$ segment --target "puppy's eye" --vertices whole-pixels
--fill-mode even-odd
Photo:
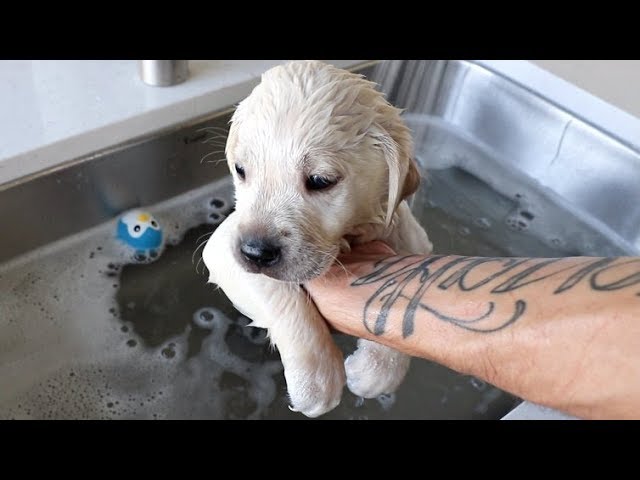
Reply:
[[[245,178],[245,172],[244,168],[237,164],[235,164],[235,170],[240,178],[244,180]]]
[[[133,229],[135,233],[136,232],[139,232],[141,229],[140,225],[135,225]]]
[[[326,189],[336,184],[338,180],[329,178],[319,175],[310,175],[306,181],[306,188],[309,190],[321,190]]]

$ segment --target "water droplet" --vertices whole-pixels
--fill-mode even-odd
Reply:
[[[479,217],[474,220],[474,224],[480,228],[484,230],[488,229],[491,227],[491,223],[487,218],[483,217]]]
[[[387,411],[394,405],[396,398],[395,392],[390,394],[383,394],[377,397],[376,399],[383,409],[383,410]]]
[[[459,226],[457,230],[458,234],[462,236],[468,236],[471,232],[469,228],[465,226]]]
[[[528,222],[524,221],[518,216],[512,215],[507,217],[505,222],[508,227],[512,230],[520,232],[523,232],[527,230],[529,226]]]
[[[477,390],[481,391],[485,390],[487,385],[486,384],[483,380],[473,377],[470,380],[471,385]]]
[[[202,328],[209,329],[213,328],[213,321],[215,317],[213,310],[205,307],[196,311],[193,317],[193,322],[198,326]]]
[[[165,347],[167,348],[162,349],[161,353],[164,358],[170,359],[176,356],[176,351],[169,347]]]

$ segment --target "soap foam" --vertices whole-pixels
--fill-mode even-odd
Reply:
[[[130,250],[115,238],[117,218],[97,227],[39,249],[0,266],[0,418],[73,418],[100,419],[123,418],[200,418],[261,417],[276,397],[277,387],[274,378],[283,371],[279,361],[249,362],[230,350],[224,341],[231,325],[239,322],[212,306],[206,306],[193,313],[193,324],[211,330],[197,356],[186,359],[189,328],[156,348],[146,347],[134,333],[132,328],[119,320],[120,312],[115,297],[119,287],[122,267],[129,263],[147,263],[156,259],[136,259]],[[207,186],[148,208],[164,229],[167,245],[178,245],[188,230],[202,224],[219,225],[233,206],[233,186],[228,177],[217,184]],[[266,337],[245,326],[242,331],[250,342],[258,345],[266,343]],[[231,390],[225,388],[223,379],[234,374],[242,384]],[[122,308],[135,308],[134,304]]]

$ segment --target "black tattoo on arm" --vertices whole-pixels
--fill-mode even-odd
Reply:
[[[600,258],[574,262],[568,265],[565,258],[554,259],[454,257],[435,255],[427,258],[416,256],[393,257],[377,262],[372,272],[355,280],[351,285],[355,287],[377,283],[382,284],[367,301],[363,313],[363,321],[366,328],[375,335],[382,335],[385,331],[391,309],[400,300],[407,302],[402,321],[402,332],[404,339],[413,333],[416,313],[420,308],[440,320],[470,331],[488,333],[501,330],[516,322],[526,312],[527,302],[522,298],[513,299],[512,312],[505,317],[497,314],[495,301],[489,301],[483,314],[474,318],[462,318],[448,314],[425,301],[425,294],[431,287],[445,290],[456,288],[463,292],[470,292],[484,286],[491,287],[490,293],[498,295],[519,290],[534,283],[554,277],[561,281],[552,294],[557,295],[568,291],[584,282],[595,292],[604,292],[640,286],[640,259]],[[498,263],[504,268],[472,283],[469,277],[478,267],[488,263]],[[621,278],[616,278],[615,269],[630,264],[638,264],[638,270]]]

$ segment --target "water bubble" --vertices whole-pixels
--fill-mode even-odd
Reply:
[[[204,307],[195,312],[193,316],[193,322],[201,328],[210,329],[213,327],[213,323],[215,316],[213,308]]]
[[[481,391],[485,390],[487,385],[484,381],[473,376],[470,380],[471,385],[477,390]]]
[[[265,329],[254,327],[245,327],[243,330],[243,335],[252,343],[256,345],[262,345],[269,341],[268,340],[267,330]]]
[[[351,419],[356,420],[368,420],[368,416],[364,415],[360,415],[356,417],[352,417]]]
[[[163,348],[161,352],[161,353],[164,358],[170,359],[175,357],[176,353],[174,349],[170,346]]]
[[[529,223],[518,216],[508,216],[505,222],[508,228],[514,231],[523,232],[529,229]]]
[[[383,410],[388,411],[394,404],[396,400],[396,396],[394,392],[389,394],[385,394],[379,395],[376,399],[383,409]]]
[[[483,217],[479,217],[474,220],[474,224],[478,227],[484,230],[488,229],[491,227],[491,223],[487,218]]]
[[[469,228],[465,226],[459,226],[457,230],[458,234],[462,236],[468,236],[471,232]]]

